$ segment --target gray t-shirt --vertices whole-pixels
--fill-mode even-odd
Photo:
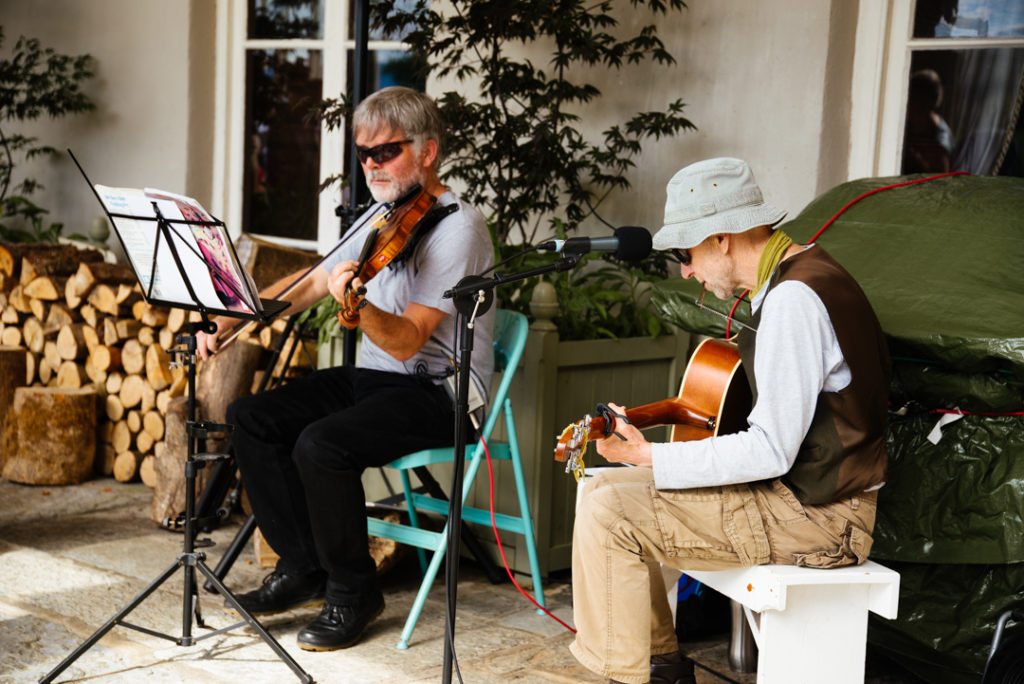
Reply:
[[[480,274],[493,265],[493,247],[483,218],[478,211],[447,191],[436,200],[442,205],[457,204],[459,208],[436,225],[419,244],[411,257],[403,264],[386,267],[367,283],[366,297],[375,307],[399,316],[411,302],[441,310],[447,314],[418,353],[405,362],[400,362],[375,344],[366,335],[362,337],[359,367],[405,374],[426,374],[441,383],[460,351],[453,346],[456,321],[453,299],[443,297],[443,292],[455,286],[464,276]],[[492,342],[494,313],[493,309],[478,320],[474,328],[474,343],[472,361],[472,378],[483,397],[487,398],[493,367],[493,347]],[[366,226],[343,247],[324,261],[321,266],[329,272],[338,263],[345,260],[358,260],[370,226]],[[381,205],[375,205],[368,214],[378,211]]]

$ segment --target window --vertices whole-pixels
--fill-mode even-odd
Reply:
[[[891,3],[869,0],[863,3],[859,20],[854,89],[854,125],[851,137],[851,177],[965,170],[977,175],[1024,175],[1024,135],[1021,119],[1021,105],[1024,98],[1024,4],[1018,0],[897,0]]]
[[[233,232],[243,231],[292,246],[324,252],[337,240],[340,225],[335,210],[341,201],[342,188],[336,186],[318,193],[321,179],[341,173],[349,145],[347,130],[327,131],[314,120],[313,109],[322,99],[341,96],[351,83],[355,40],[350,18],[355,16],[355,3],[369,0],[221,0],[218,18],[222,25],[218,34],[224,41],[218,65],[218,120],[216,126],[218,155],[214,195],[222,202],[219,211]],[[422,88],[423,84],[414,80],[400,36],[371,35],[368,43],[369,91],[396,84]]]

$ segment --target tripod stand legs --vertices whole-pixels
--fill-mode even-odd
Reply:
[[[48,684],[95,644],[114,627],[119,625],[157,637],[167,639],[183,646],[189,646],[201,640],[221,634],[247,623],[288,666],[303,683],[308,684],[315,681],[280,645],[253,616],[240,605],[235,597],[203,562],[202,554],[185,553],[159,576],[120,611],[102,626],[52,670],[38,681],[42,684]],[[176,572],[179,567],[184,568],[185,578],[183,636],[178,638],[127,622],[123,619],[143,602],[158,588]],[[189,590],[190,578],[193,589],[195,580],[194,571],[197,567],[214,587],[244,620],[219,630],[214,631],[197,638],[191,637],[191,619],[193,611],[197,612],[195,592]]]

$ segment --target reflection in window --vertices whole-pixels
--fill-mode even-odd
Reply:
[[[244,184],[243,225],[246,232],[301,239],[315,239],[317,232],[317,190],[319,174],[320,126],[310,113],[320,100],[322,87],[322,59],[320,51],[298,50],[251,50],[247,52],[246,158]]]
[[[991,38],[1024,36],[1024,3],[1019,0],[917,0],[914,15],[913,38]]]
[[[248,16],[249,20],[248,35],[249,39],[311,39],[322,38],[323,8],[319,0],[249,0]]]
[[[416,8],[417,0],[390,0],[386,3],[370,0],[369,35],[369,40],[399,41],[405,38],[409,29],[404,29],[393,32],[387,32],[375,24],[379,23],[377,19],[382,9],[390,9],[389,15],[412,13]],[[349,17],[355,17],[355,0],[349,0]],[[355,40],[355,25],[351,24],[349,30],[349,40]]]
[[[1021,103],[1024,98],[1024,48],[915,51],[912,56],[904,139],[902,173],[921,173],[963,170],[978,175],[1003,175],[1024,176],[1024,138],[1021,133]]]

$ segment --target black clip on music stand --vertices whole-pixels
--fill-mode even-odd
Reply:
[[[116,229],[114,218],[155,221],[157,226],[149,291],[145,292],[146,301],[200,312],[202,322],[188,324],[189,333],[176,336],[176,347],[170,350],[174,365],[184,366],[187,370],[189,403],[186,427],[188,450],[185,466],[186,507],[184,525],[184,550],[170,566],[118,613],[109,620],[50,672],[38,681],[44,684],[51,682],[117,624],[154,636],[170,640],[181,646],[191,646],[199,641],[225,633],[248,623],[278,656],[286,663],[303,683],[312,683],[313,679],[238,601],[205,563],[205,553],[195,550],[195,486],[197,471],[207,464],[228,458],[228,454],[200,451],[195,447],[211,433],[231,434],[232,425],[196,421],[195,386],[196,343],[195,334],[202,331],[212,334],[217,328],[208,317],[210,313],[266,322],[288,307],[290,303],[273,300],[261,300],[263,311],[250,314],[207,306],[201,303],[192,286],[177,249],[171,224],[202,225],[223,228],[223,222],[166,219],[153,201],[154,216],[139,216],[106,212]],[[182,635],[177,637],[129,623],[122,620],[180,568],[184,568]],[[198,626],[205,627],[200,613],[195,573],[197,568],[244,620],[195,638],[192,634],[193,615]],[[170,251],[192,301],[171,302],[152,299],[161,240]],[[241,297],[235,286],[228,282],[211,266],[210,276],[219,280]],[[178,237],[191,250],[193,246]]]

